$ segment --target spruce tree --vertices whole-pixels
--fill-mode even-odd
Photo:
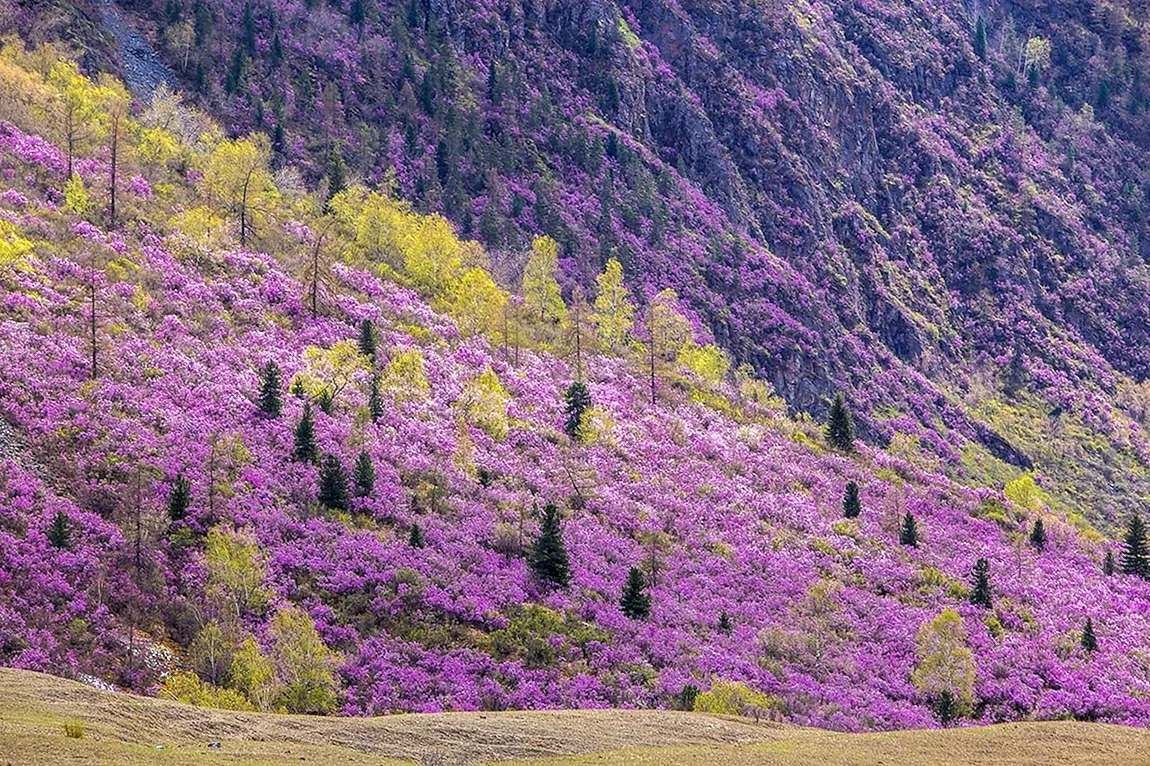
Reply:
[[[1082,633],[1081,640],[1081,647],[1091,654],[1098,649],[1098,645],[1091,617],[1087,617]]]
[[[376,475],[375,469],[369,454],[365,451],[361,451],[356,462],[354,478],[355,490],[356,497],[366,497],[370,495],[374,488],[374,483]]]
[[[917,547],[918,541],[918,535],[917,524],[912,514],[908,511],[905,515],[902,521],[899,532],[899,540],[900,544],[906,546]]]
[[[553,504],[548,503],[545,507],[540,534],[533,544],[530,560],[530,564],[534,574],[539,579],[565,588],[569,581],[569,561],[563,540],[558,511]]]
[[[379,375],[373,375],[371,379],[368,400],[368,408],[370,416],[373,422],[377,422],[384,414],[383,401],[380,389]]]
[[[970,603],[988,608],[992,608],[992,596],[989,575],[989,563],[985,558],[979,558],[972,571],[972,589],[969,596]]]
[[[175,477],[168,499],[168,517],[173,522],[179,522],[186,518],[187,513],[191,500],[191,489],[190,482],[180,473]]]
[[[425,540],[420,526],[417,522],[412,525],[409,535],[408,545],[413,548],[417,548],[421,549],[425,547]]]
[[[62,511],[58,511],[55,515],[47,533],[47,538],[51,545],[58,549],[71,549],[71,523],[69,517]]]
[[[977,57],[981,60],[985,60],[986,52],[987,39],[985,22],[981,14],[977,19],[973,44],[974,52]]]
[[[330,210],[330,201],[338,194],[347,188],[347,170],[339,144],[335,143],[330,150],[327,163],[328,188],[325,203],[325,210]]]
[[[1147,545],[1145,525],[1139,513],[1135,513],[1131,518],[1124,538],[1121,562],[1121,573],[1129,575],[1136,575],[1145,579],[1150,577],[1150,552]]]
[[[275,362],[269,360],[265,365],[261,373],[261,386],[259,404],[261,411],[273,418],[278,417],[281,411],[281,378],[280,371]]]
[[[950,689],[943,689],[936,698],[932,706],[934,714],[942,727],[946,728],[951,723],[959,717],[959,705],[953,693]]]
[[[722,611],[718,623],[718,630],[725,635],[730,635],[733,629],[731,619],[726,611]]]
[[[1102,568],[1103,574],[1107,576],[1112,576],[1115,572],[1115,564],[1113,552],[1112,550],[1107,550],[1104,557]]]
[[[643,620],[649,616],[651,605],[650,597],[645,592],[645,584],[641,571],[636,567],[630,567],[622,593],[620,603],[623,614],[629,618]]]
[[[1031,530],[1029,537],[1030,544],[1038,551],[1044,551],[1047,541],[1047,535],[1044,526],[1043,520],[1039,517],[1035,522]]]
[[[854,451],[854,428],[852,416],[841,393],[838,393],[832,403],[825,431],[825,437],[828,444],[834,449],[848,453]]]
[[[570,438],[574,440],[579,438],[580,430],[585,412],[592,406],[590,394],[585,384],[580,381],[574,381],[568,388],[565,394],[566,404],[565,414],[566,412],[565,431]]]
[[[303,414],[294,431],[294,450],[293,455],[295,460],[314,463],[318,458],[318,448],[315,440],[314,423],[310,402],[305,402]]]
[[[364,356],[375,362],[377,348],[373,322],[369,319],[363,319],[360,324],[359,329],[358,345],[359,353]]]
[[[861,512],[861,504],[858,484],[853,481],[847,482],[843,503],[843,514],[845,518],[855,518],[859,516]]]
[[[347,474],[338,458],[329,454],[324,457],[320,471],[319,492],[318,499],[320,504],[333,510],[348,511],[350,506],[350,500]]]

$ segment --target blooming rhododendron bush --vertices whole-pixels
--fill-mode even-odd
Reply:
[[[832,450],[812,422],[790,419],[764,383],[730,365],[665,291],[642,301],[622,289],[620,262],[607,265],[595,296],[563,296],[555,277],[555,243],[542,237],[528,249],[522,291],[508,291],[489,276],[487,255],[439,218],[419,215],[387,193],[353,186],[331,197],[306,191],[288,169],[269,168],[262,137],[227,138],[201,115],[165,95],[116,119],[114,82],[51,76],[67,64],[54,51],[8,45],[0,58],[0,94],[16,86],[25,98],[0,101],[0,506],[0,662],[223,707],[344,714],[549,707],[684,706],[699,693],[702,709],[766,714],[794,722],[854,730],[1054,716],[1150,724],[1150,585],[1138,577],[1102,574],[1106,545],[1050,509],[1037,481],[980,489],[945,478],[909,440],[888,452],[848,439]],[[85,110],[70,147],[54,116],[74,102]],[[989,566],[990,608],[971,597],[978,560]],[[859,515],[844,519],[844,492],[856,483]],[[1026,539],[1039,517],[1047,533],[1040,546]],[[909,516],[915,524],[914,544],[899,542]],[[559,541],[537,543],[557,521]],[[1098,646],[1082,640],[1090,617]]]

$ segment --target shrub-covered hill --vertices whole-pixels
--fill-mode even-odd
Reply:
[[[515,707],[677,706],[763,714],[840,729],[897,728],[952,721],[1061,717],[1150,723],[1148,584],[1139,577],[1103,574],[1110,546],[1066,523],[1028,475],[1002,488],[974,489],[947,479],[907,442],[898,455],[863,445],[833,451],[809,419],[790,420],[768,387],[699,336],[668,291],[636,310],[614,262],[598,277],[594,294],[564,302],[557,283],[557,245],[544,237],[533,243],[515,296],[489,278],[483,249],[388,195],[353,187],[333,196],[308,191],[291,168],[269,171],[267,142],[257,136],[227,140],[206,118],[165,95],[141,110],[112,78],[91,81],[51,49],[9,43],[0,56],[0,423],[0,525],[0,662],[222,706],[350,714]],[[850,481],[858,487],[859,515],[844,519]],[[1150,567],[1142,554],[1115,558],[1133,567]],[[973,577],[979,558],[987,561],[988,582]]]
[[[1146,439],[1150,282],[1147,277],[1146,8],[1124,0],[1060,3],[813,0],[799,3],[650,1],[444,2],[410,0],[124,0],[195,98],[232,130],[268,132],[278,159],[299,164],[312,181],[331,174],[341,160],[373,184],[389,179],[423,211],[444,213],[466,235],[484,242],[501,272],[514,273],[531,240],[543,233],[562,243],[565,285],[587,288],[610,257],[619,259],[637,296],[672,286],[738,363],[749,362],[793,408],[821,416],[833,391],[846,391],[868,436],[877,441],[915,439],[942,458],[953,477],[1001,480],[1010,467],[1039,467],[1057,505],[1111,531],[1150,491]],[[43,3],[19,3],[18,27],[36,29]]]

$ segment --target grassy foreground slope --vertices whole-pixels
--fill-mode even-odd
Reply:
[[[544,764],[810,764],[1145,764],[1150,747],[1150,731],[1130,727],[1072,722],[1040,722],[945,730],[850,734],[670,711],[605,710],[414,714],[365,719],[337,719],[219,711],[151,698],[102,691],[50,675],[0,668],[0,766],[95,763],[117,766],[148,764],[375,764],[385,766],[402,763],[443,764],[495,763]],[[64,722],[82,722],[85,736],[77,740],[63,736]]]

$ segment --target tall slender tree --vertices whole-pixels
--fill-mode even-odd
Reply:
[[[549,503],[545,506],[540,534],[532,546],[530,562],[533,572],[539,580],[563,587],[568,585],[570,576],[568,555],[564,544],[558,511],[554,504]]]
[[[585,384],[578,380],[570,384],[565,394],[566,408],[565,432],[572,440],[579,440],[585,414],[592,404],[590,394]]]
[[[260,410],[274,419],[280,415],[282,405],[281,392],[281,373],[274,361],[269,360],[265,365],[261,374],[261,385],[259,405]]]
[[[1087,617],[1083,629],[1081,639],[1081,646],[1089,653],[1095,652],[1098,648],[1098,644],[1093,625],[1092,618]]]
[[[303,414],[294,431],[294,448],[293,455],[295,460],[314,463],[318,458],[318,447],[315,440],[314,421],[310,402],[305,402]]]
[[[986,26],[983,17],[979,15],[976,22],[975,31],[973,42],[974,54],[981,60],[985,60],[986,56],[987,41]]]
[[[1047,543],[1047,535],[1042,518],[1037,518],[1032,527],[1029,537],[1030,544],[1038,551],[1043,551]]]
[[[846,486],[843,502],[843,514],[845,518],[855,518],[859,516],[861,512],[861,503],[858,484],[853,481],[849,481]]]
[[[376,474],[374,465],[369,454],[365,451],[361,451],[357,459],[356,464],[354,477],[355,491],[356,496],[361,497],[365,497],[370,496],[374,488]]]
[[[172,522],[179,522],[186,518],[191,501],[191,485],[181,471],[175,478],[169,493],[167,510],[169,518]]]
[[[359,330],[358,345],[359,353],[374,362],[376,358],[377,347],[373,322],[369,319],[364,318],[360,323]]]
[[[918,533],[917,524],[912,514],[908,511],[903,518],[899,532],[899,540],[900,544],[906,546],[917,547],[918,543]]]
[[[322,505],[333,510],[348,511],[350,506],[350,499],[347,474],[340,460],[335,455],[327,454],[323,459],[320,472],[318,501]]]
[[[972,572],[972,587],[969,597],[970,603],[988,608],[992,608],[992,594],[989,576],[989,562],[984,558],[978,558]]]
[[[1150,551],[1147,544],[1145,525],[1140,514],[1136,513],[1130,518],[1124,538],[1121,562],[1121,570],[1122,574],[1139,576],[1144,579],[1150,578]]]
[[[71,548],[71,522],[67,514],[62,511],[58,511],[55,515],[47,533],[47,537],[51,545],[58,549],[66,550]]]
[[[627,578],[623,589],[620,604],[623,614],[632,619],[644,620],[649,616],[651,607],[651,600],[645,589],[645,583],[641,571],[636,567],[630,567]]]
[[[855,436],[853,419],[842,394],[838,393],[832,402],[825,430],[825,437],[827,442],[832,448],[841,452],[849,453],[855,451],[854,442]]]
[[[368,400],[368,410],[372,421],[377,422],[384,414],[383,400],[380,388],[380,380],[378,374],[373,374],[371,378]]]

